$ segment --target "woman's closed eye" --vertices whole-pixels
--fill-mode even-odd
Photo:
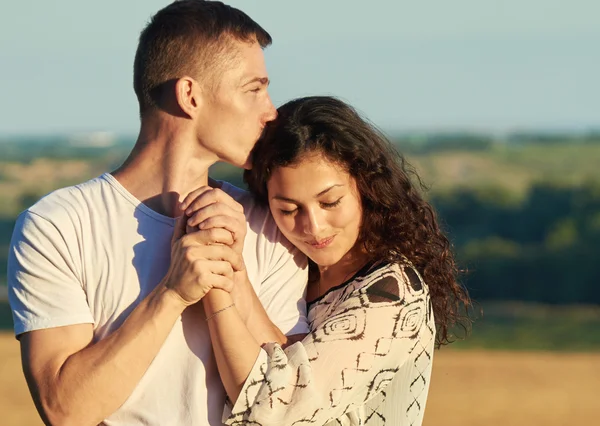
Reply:
[[[322,208],[327,209],[331,209],[336,207],[340,204],[343,197],[341,197],[338,199],[330,203],[322,202],[319,203],[321,207]],[[294,209],[279,209],[280,213],[283,215],[287,216],[292,215],[298,211],[300,207],[298,207]]]
[[[337,206],[341,203],[341,199],[344,197],[340,197],[340,198],[333,202],[329,203],[322,202],[320,203],[323,208],[333,208]]]
[[[296,208],[297,209],[289,210],[280,209],[280,212],[281,214],[286,216],[294,214],[298,209]]]

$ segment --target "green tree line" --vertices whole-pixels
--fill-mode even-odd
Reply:
[[[432,200],[454,244],[460,263],[466,270],[463,279],[475,300],[514,300],[561,304],[573,303],[600,304],[600,182],[590,182],[576,187],[562,186],[557,184],[541,183],[532,186],[524,200],[518,203],[500,191],[486,190],[459,189],[443,194],[433,195]]]
[[[442,194],[432,195],[431,200],[438,212],[441,221],[452,241],[460,264],[466,271],[461,277],[476,300],[508,300],[531,301],[555,304],[580,303],[600,304],[600,183],[590,183],[586,185],[571,187],[541,183],[531,187],[526,198],[517,203],[509,196],[493,189],[477,190],[462,188]],[[0,221],[0,273],[5,276],[9,240],[15,220],[6,218]]]

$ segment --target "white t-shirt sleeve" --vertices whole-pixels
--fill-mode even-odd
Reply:
[[[268,262],[268,271],[261,283],[258,296],[270,319],[285,335],[301,334],[308,333],[308,325],[305,300],[308,275],[307,261],[305,255],[295,247],[276,229],[275,233],[276,239],[272,253]]]
[[[77,244],[69,246],[68,242],[74,237],[70,232],[62,232],[51,222],[39,215],[27,210],[19,216],[14,229],[8,257],[8,279],[9,301],[13,315],[15,336],[29,331],[85,323],[94,323],[87,301],[80,275],[70,249],[76,248]]]

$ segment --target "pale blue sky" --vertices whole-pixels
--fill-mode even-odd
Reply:
[[[596,0],[344,0],[235,0],[228,3],[244,10],[271,33],[275,42],[266,52],[267,66],[272,80],[271,94],[276,105],[294,97],[310,94],[333,94],[350,102],[384,130],[450,130],[454,129],[508,131],[518,129],[571,129],[600,128],[600,2]],[[137,104],[131,85],[132,65],[138,34],[149,17],[169,1],[147,0],[63,0],[56,2],[35,0],[4,3],[0,17],[0,135],[62,133],[100,131],[134,134],[138,131]]]

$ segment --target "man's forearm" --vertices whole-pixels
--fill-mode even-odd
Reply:
[[[75,353],[56,365],[52,376],[51,383],[46,383],[43,387],[44,391],[32,388],[38,406],[49,423],[65,425],[96,425],[117,410],[131,394],[161,347],[184,308],[184,304],[168,290],[159,287],[141,302],[132,312],[119,329],[104,339]]]

